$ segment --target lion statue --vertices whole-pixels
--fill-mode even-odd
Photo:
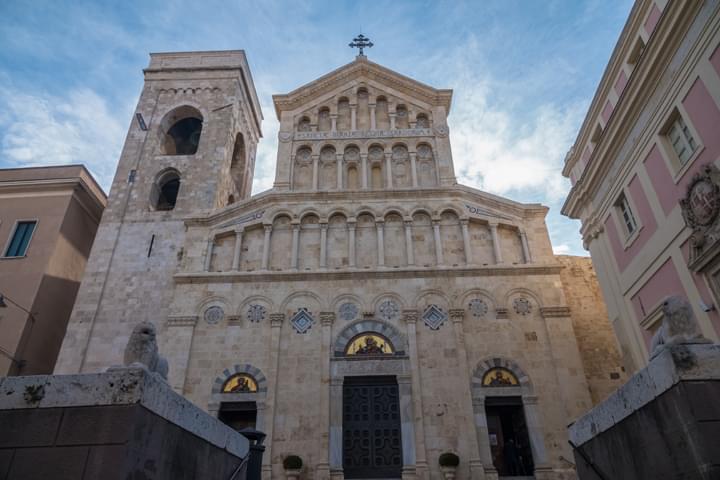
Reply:
[[[701,333],[691,305],[683,297],[677,296],[671,296],[664,299],[662,306],[662,325],[652,338],[650,359],[654,358],[658,355],[667,347],[674,345],[687,344],[710,343]]]

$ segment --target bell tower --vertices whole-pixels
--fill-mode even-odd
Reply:
[[[185,249],[185,218],[202,215],[250,197],[257,144],[261,136],[262,115],[244,51],[230,51],[155,53],[150,55],[150,64],[144,71],[145,82],[125,141],[104,213],[56,367],[56,372],[69,373],[98,370],[104,366],[96,361],[100,354],[116,347],[90,336],[96,324],[102,324],[114,334],[123,335],[127,329],[123,323],[133,324],[143,320],[155,321],[158,328],[164,328],[157,319],[166,318],[172,292],[173,277],[179,266],[195,253]]]
[[[257,143],[261,136],[262,115],[244,51],[225,51],[221,52],[152,53],[150,63],[144,71],[145,83],[131,124],[112,187],[107,215],[147,219],[169,218],[222,207],[250,196]]]

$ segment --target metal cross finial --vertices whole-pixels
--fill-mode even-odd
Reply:
[[[359,55],[364,56],[364,48],[369,48],[373,47],[373,44],[368,37],[365,37],[362,33],[352,40],[354,41],[348,45],[352,48],[359,48]]]

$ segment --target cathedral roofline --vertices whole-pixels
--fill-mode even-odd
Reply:
[[[376,77],[413,95],[419,97],[431,105],[444,107],[448,114],[451,108],[453,89],[437,89],[394,71],[386,67],[370,61],[363,55],[357,55],[355,60],[328,73],[286,94],[280,94],[272,95],[277,118],[280,119],[282,111],[293,110],[305,104],[309,99],[319,96],[334,85],[344,82],[363,74]]]

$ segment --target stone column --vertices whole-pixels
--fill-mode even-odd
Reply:
[[[415,436],[415,451],[417,478],[421,480],[425,480],[429,478],[429,474],[425,444],[424,425],[424,415],[422,397],[422,385],[417,348],[417,340],[416,325],[418,317],[418,310],[404,310],[403,314],[407,329],[408,353],[411,368],[413,400],[415,426],[414,430]]]
[[[502,257],[501,249],[499,241],[498,230],[497,232],[498,224],[496,223],[489,223],[489,227],[490,229],[495,259],[495,264],[500,264],[503,262]]]
[[[348,259],[349,267],[355,267],[356,263],[355,242],[356,224],[355,220],[348,220],[347,224],[348,232]]]
[[[204,271],[209,272],[210,270],[213,251],[215,243],[214,240],[214,234],[212,232],[211,237],[208,241],[207,245],[206,254],[204,261]]]
[[[376,104],[368,104],[369,109],[370,121],[370,130],[375,130],[376,128]]]
[[[521,242],[522,249],[524,261],[524,263],[532,263],[532,258],[530,252],[526,233],[524,229],[519,229],[519,235]]]
[[[482,464],[485,466],[486,471],[494,472],[494,467],[492,461],[491,447],[489,441],[489,434],[485,406],[484,396],[476,396],[472,400],[473,415],[476,433],[476,439]]]
[[[291,268],[297,270],[299,266],[298,262],[299,250],[299,243],[300,225],[299,221],[295,220],[291,222],[292,230],[292,236],[291,259]]]
[[[473,261],[472,258],[472,253],[470,240],[469,229],[469,219],[460,219],[463,241],[466,265],[471,265]]]
[[[363,190],[366,190],[368,187],[368,177],[367,158],[367,154],[361,154],[361,185]]]
[[[350,105],[351,117],[351,131],[353,131],[357,130],[357,106],[356,104],[352,104]]]
[[[399,403],[401,426],[402,458],[402,478],[414,477],[416,473],[416,449],[414,419],[416,416],[413,407],[413,400],[412,379],[412,375],[398,375],[397,378],[399,394]]]
[[[235,227],[235,242],[233,258],[232,265],[232,271],[239,271],[242,243],[243,231],[243,227]]]
[[[376,220],[375,222],[377,234],[377,242],[378,262],[378,266],[384,266],[384,262],[385,258],[384,253],[384,220]]]
[[[320,447],[319,451],[322,452],[321,460],[318,464],[316,478],[319,480],[325,480],[330,478],[330,448],[329,439],[331,427],[330,398],[330,391],[327,387],[330,383],[330,363],[331,331],[332,325],[335,319],[335,312],[320,312],[321,327],[322,331],[321,356],[322,367],[321,368],[321,395],[319,404],[320,416]]]
[[[544,437],[541,419],[541,415],[538,406],[538,396],[523,395],[522,399],[527,428],[533,457],[534,464],[536,469],[549,469],[547,453],[544,443]]]
[[[343,188],[343,168],[344,170],[343,154],[337,154],[337,190],[342,190]]]
[[[411,170],[412,186],[414,187],[418,187],[417,166],[416,164],[417,156],[416,152],[410,152]]]
[[[271,313],[269,317],[271,329],[270,344],[268,348],[269,359],[268,363],[269,367],[266,377],[268,382],[268,390],[266,395],[267,421],[265,427],[266,439],[265,441],[266,449],[263,456],[262,464],[263,478],[267,479],[271,478],[272,466],[272,460],[273,428],[275,423],[275,419],[278,379],[281,328],[285,318],[284,313]]]
[[[393,130],[396,128],[396,113],[394,112],[389,112],[388,115],[389,115],[390,123],[390,129]]]
[[[327,233],[328,223],[325,221],[321,221],[320,224],[320,268],[326,268],[327,254]]]
[[[392,169],[392,153],[385,153],[386,185],[386,189],[388,190],[393,188]]]
[[[434,239],[436,259],[436,265],[444,265],[443,251],[442,240],[441,236],[439,220],[432,220],[433,227]]]
[[[407,257],[407,265],[414,265],[414,254],[412,238],[412,219],[407,217],[404,221],[405,231],[405,238]]]
[[[313,190],[318,190],[318,177],[319,173],[318,169],[319,165],[319,155],[312,155],[313,168],[312,187]]]
[[[337,122],[338,114],[330,114],[331,124],[331,131],[333,132],[337,131]]]
[[[471,385],[471,376],[468,364],[466,347],[464,339],[465,335],[463,322],[465,314],[464,309],[451,309],[449,312],[452,323],[458,361],[458,377],[462,379],[459,387],[458,398],[462,399],[460,406],[462,410],[461,415],[466,418],[469,419],[474,417],[472,400]],[[462,428],[461,433],[460,444],[466,444],[471,455],[468,464],[470,468],[470,478],[474,480],[484,479],[483,461],[481,459],[479,446],[477,442],[477,437],[467,430]]]
[[[343,438],[342,429],[343,415],[342,411],[343,397],[343,377],[330,379],[330,403],[329,407],[330,413],[329,442],[329,460],[331,477],[341,478],[343,467]]]
[[[270,248],[272,225],[264,225],[264,242],[263,246],[262,267],[260,267],[264,270],[268,270],[269,266]]]

